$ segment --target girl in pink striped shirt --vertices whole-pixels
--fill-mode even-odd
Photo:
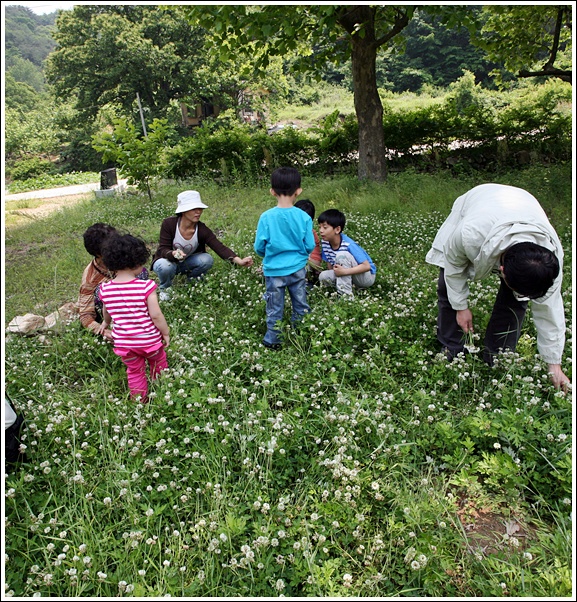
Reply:
[[[101,285],[100,294],[103,304],[103,322],[100,327],[101,333],[107,329],[113,320],[112,336],[114,344],[114,353],[120,356],[126,366],[130,393],[133,398],[140,398],[141,403],[147,403],[148,386],[146,368],[148,363],[151,381],[156,379],[161,370],[168,368],[165,347],[168,347],[170,341],[168,324],[160,308],[156,291],[157,285],[153,280],[141,280],[137,278],[148,259],[149,253],[144,241],[129,234],[114,235],[107,239],[102,249],[102,260],[110,271],[116,272],[115,278]]]

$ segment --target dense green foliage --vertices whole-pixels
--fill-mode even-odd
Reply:
[[[572,79],[572,9],[570,5],[556,5],[552,3],[537,7],[530,5],[507,6],[490,4],[482,9],[485,19],[482,27],[478,28],[473,38],[474,42],[484,49],[490,58],[503,63],[504,68],[520,77],[553,76],[570,83]]]
[[[449,28],[433,14],[423,11],[418,11],[400,35],[402,42],[401,48],[391,48],[377,56],[376,65],[377,84],[379,88],[396,92],[412,91],[419,92],[426,86],[445,88],[460,78],[465,70],[474,74],[477,82],[490,89],[492,83],[489,73],[496,65],[485,58],[483,51],[471,43],[469,31],[464,26]],[[345,85],[352,90],[352,84],[350,62],[339,65],[328,67],[322,79],[330,82]],[[472,12],[479,8],[469,7]]]
[[[153,6],[137,5],[92,6],[78,5],[72,10],[61,13],[54,36],[57,43],[56,50],[48,56],[47,80],[54,85],[56,94],[61,97],[74,96],[76,100],[75,108],[89,119],[94,119],[105,104],[119,105],[127,116],[135,110],[137,93],[152,118],[166,116],[173,99],[183,99],[202,84],[206,63],[201,52],[204,39],[201,31],[191,27],[176,13]]]
[[[55,23],[56,13],[41,17],[22,7],[6,7],[7,55],[5,119],[7,174],[23,171],[12,167],[37,155],[54,162],[54,171],[96,171],[110,166],[92,146],[92,137],[101,135],[119,119],[130,119],[140,128],[135,95],[139,92],[149,126],[156,114],[166,117],[176,136],[190,133],[180,129],[179,99],[192,105],[207,98],[222,108],[264,110],[269,124],[281,110],[286,115],[286,103],[314,105],[319,109],[307,135],[286,133],[267,145],[260,135],[250,140],[250,163],[242,168],[253,174],[256,166],[294,154],[317,171],[354,168],[359,143],[351,138],[358,134],[358,125],[347,119],[330,127],[332,108],[323,112],[320,108],[327,89],[302,78],[297,69],[306,66],[314,68],[321,79],[335,85],[331,90],[352,90],[352,74],[350,60],[334,65],[324,59],[348,56],[338,39],[325,36],[324,42],[305,48],[300,33],[318,30],[310,26],[313,7],[292,41],[281,58],[267,55],[268,71],[258,74],[253,68],[257,59],[264,61],[263,47],[256,48],[247,59],[226,50],[229,44],[216,45],[217,21],[208,20],[207,30],[186,27],[178,6],[79,6],[63,13]],[[389,48],[376,58],[376,81],[385,106],[385,148],[396,162],[394,170],[407,163],[421,163],[425,156],[407,152],[406,148],[438,146],[429,167],[456,159],[443,153],[445,146],[459,137],[473,141],[487,116],[486,137],[503,128],[506,143],[495,141],[482,150],[473,149],[466,158],[461,149],[459,163],[468,162],[474,167],[487,167],[487,150],[500,160],[489,163],[511,163],[521,150],[528,152],[531,160],[557,160],[565,155],[557,141],[565,138],[566,119],[559,119],[554,108],[552,124],[537,123],[537,118],[549,121],[547,112],[526,105],[521,124],[535,123],[533,130],[545,130],[545,142],[525,131],[519,136],[518,128],[495,122],[495,110],[508,103],[497,95],[461,94],[457,123],[445,120],[439,106],[407,115],[389,111],[390,91],[416,90],[442,98],[441,86],[455,86],[463,71],[473,74],[486,90],[494,86],[487,72],[497,64],[487,62],[479,49],[480,39],[516,31],[518,7],[477,8],[420,6]],[[223,138],[240,140],[236,122],[239,113],[232,109],[221,114],[211,132],[228,124],[232,130],[226,135],[219,130],[211,144],[205,131],[198,135],[199,146],[182,137],[183,154],[170,150],[177,163],[163,171],[183,178],[193,171],[186,164],[205,147],[215,146]],[[238,170],[239,154],[223,158],[212,151],[199,160],[207,168],[227,174]],[[552,8],[542,7],[532,13],[531,32],[546,27],[538,38],[542,53],[547,48]],[[43,62],[52,46],[45,41],[55,27],[58,46],[49,60],[52,85],[45,92]],[[324,7],[320,24],[329,32],[339,14]],[[565,57],[571,44],[565,22],[561,40]],[[408,121],[433,133],[420,140]],[[300,140],[304,145],[300,152],[289,150]],[[472,114],[474,124],[464,124],[467,111]],[[338,110],[348,116],[349,102]],[[228,61],[223,64],[218,58],[228,51]],[[517,138],[513,150],[509,131]],[[483,95],[483,111],[476,102]],[[329,39],[336,45],[331,55]],[[471,26],[472,35],[462,24]]]
[[[28,8],[21,6],[7,6],[4,13],[5,19],[3,26],[5,34],[5,46],[6,74],[10,74],[17,81],[28,84],[38,92],[41,92],[44,88],[43,64],[46,57],[55,48],[55,42],[52,36],[57,12],[45,15],[36,15]]]
[[[553,81],[538,88],[528,88],[508,97],[499,93],[490,93],[475,84],[472,74],[466,74],[452,86],[445,97],[423,108],[385,111],[383,127],[389,156],[389,166],[393,169],[412,167],[422,170],[450,168],[456,173],[470,173],[480,170],[496,171],[529,163],[570,161],[572,151],[571,114],[566,108],[572,99],[569,85]],[[154,157],[142,155],[138,162],[144,171],[134,181],[144,181],[147,169],[158,177],[183,180],[199,177],[216,178],[220,183],[266,177],[269,169],[282,165],[295,165],[306,175],[354,173],[357,164],[358,126],[354,115],[342,116],[336,110],[315,127],[303,131],[288,127],[269,135],[264,129],[239,124],[220,128],[201,127],[192,136],[177,140],[170,138],[165,130],[163,138],[138,142],[154,147]],[[133,143],[105,134],[107,157],[115,159],[122,173],[127,177],[133,173],[122,157],[136,162]]]
[[[435,338],[436,270],[424,263],[425,253],[455,198],[488,176],[423,175],[408,171],[390,176],[387,184],[361,183],[355,177],[304,178],[302,193],[313,200],[318,212],[334,205],[347,213],[347,232],[368,250],[378,267],[376,284],[347,303],[316,287],[310,294],[311,310],[298,333],[285,326],[287,341],[281,352],[269,352],[260,344],[264,330],[263,280],[257,269],[234,268],[219,259],[205,280],[191,285],[176,281],[172,299],[161,306],[170,326],[169,371],[153,384],[151,403],[145,407],[128,400],[125,369],[108,344],[74,322],[32,337],[5,337],[5,386],[26,417],[26,462],[5,480],[5,578],[7,595],[110,598],[118,596],[273,597],[567,597],[571,595],[571,398],[551,389],[544,364],[536,357],[534,325],[529,314],[517,353],[505,355],[495,370],[485,366],[475,353],[449,364],[439,354]],[[93,222],[105,221],[142,237],[154,249],[162,219],[174,212],[177,191],[195,186],[209,206],[202,219],[242,256],[251,253],[258,215],[274,203],[267,184],[219,186],[197,178],[179,186],[165,183],[151,202],[144,194],[92,200],[6,233],[6,320],[27,311],[45,313],[76,297],[82,270],[90,259],[83,249],[81,233]],[[571,166],[551,166],[501,174],[494,180],[523,187],[538,197],[557,229],[568,257],[572,246]],[[497,284],[490,279],[474,285],[471,296],[479,334],[484,330]],[[571,262],[566,262],[563,292],[568,332],[572,332]]]

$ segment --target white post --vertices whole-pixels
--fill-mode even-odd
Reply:
[[[140,113],[143,130],[144,135],[145,137],[147,136],[147,132],[141,103],[138,91],[136,94]]]

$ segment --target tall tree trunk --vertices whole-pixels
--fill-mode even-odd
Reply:
[[[341,7],[342,13],[339,18],[339,23],[350,35],[355,110],[359,128],[359,160],[358,173],[359,179],[369,179],[383,182],[387,175],[385,152],[382,103],[378,94],[376,75],[376,57],[380,41],[376,41],[375,22],[375,8],[367,5]]]
[[[354,91],[354,101],[359,129],[359,156],[358,175],[359,179],[367,179],[379,181],[385,181],[387,174],[383,121],[383,108],[378,92],[376,78],[376,60],[377,48],[371,35],[367,32],[364,38],[357,35],[352,37],[352,71]]]

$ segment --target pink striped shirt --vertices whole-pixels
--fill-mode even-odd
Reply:
[[[101,283],[100,296],[107,310],[113,320],[113,338],[115,347],[142,348],[148,348],[162,343],[162,335],[153,322],[149,314],[146,301],[148,297],[158,286],[154,280],[143,280],[135,279],[124,283],[118,283],[113,280]]]

